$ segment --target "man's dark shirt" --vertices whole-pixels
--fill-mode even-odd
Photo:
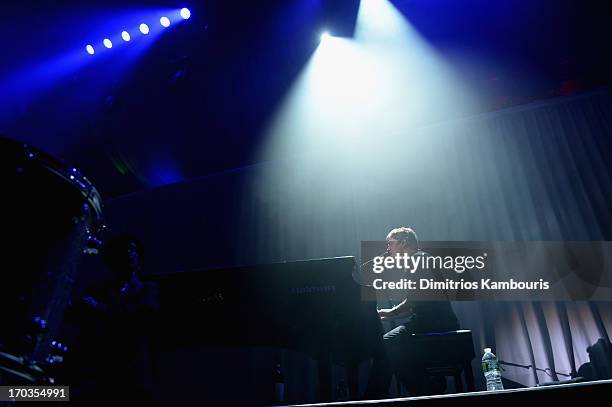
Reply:
[[[414,314],[407,322],[403,322],[409,332],[418,333],[441,332],[455,330],[459,329],[459,325],[458,320],[451,306],[450,301],[447,300],[446,294],[442,292],[438,292],[440,299],[439,301],[425,301],[421,300],[417,301],[410,297],[416,293],[408,292],[407,300]],[[437,280],[441,280],[442,275],[434,269],[432,273],[426,271],[418,270],[415,273],[420,273],[427,272],[429,277],[433,277]],[[430,255],[426,252],[420,250],[412,255]]]

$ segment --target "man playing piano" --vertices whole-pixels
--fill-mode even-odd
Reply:
[[[366,399],[386,398],[393,373],[404,385],[411,396],[434,394],[444,391],[445,383],[427,378],[424,367],[428,353],[436,350],[418,349],[411,343],[411,333],[420,333],[441,332],[459,329],[458,321],[449,301],[411,301],[406,292],[403,300],[393,307],[378,310],[379,317],[384,321],[391,320],[397,323],[396,327],[383,335],[383,345],[376,354],[365,395]],[[402,255],[406,252],[409,256],[421,254],[416,233],[409,227],[400,227],[390,231],[387,236],[387,253],[391,256]]]

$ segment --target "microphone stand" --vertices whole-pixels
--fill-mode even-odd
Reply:
[[[525,369],[531,369],[533,368],[534,370],[542,372],[546,374],[550,377],[552,377],[552,370],[549,368],[544,369],[535,367],[535,369],[533,365],[523,365],[515,363],[499,360],[499,364],[503,366],[503,365],[517,367]],[[554,371],[558,376],[571,377],[571,374],[562,373],[558,372]]]

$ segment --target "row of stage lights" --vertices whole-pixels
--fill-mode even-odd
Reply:
[[[170,20],[167,16],[162,16],[159,20],[160,25],[165,28],[170,27]],[[179,13],[181,17],[185,20],[189,19],[191,15],[190,10],[186,8],[182,8]],[[144,35],[148,35],[150,30],[148,25],[144,23],[139,25],[139,31]],[[131,36],[129,32],[124,30],[121,34],[122,41],[128,42],[131,40]],[[113,42],[108,38],[104,38],[103,43],[104,47],[109,49],[113,47]],[[86,52],[91,55],[95,55],[95,49],[91,44],[87,44],[85,48]]]

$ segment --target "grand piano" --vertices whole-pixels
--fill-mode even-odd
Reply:
[[[319,362],[320,395],[323,400],[331,400],[331,363],[341,364],[347,367],[350,398],[358,397],[357,367],[360,362],[373,356],[382,339],[382,326],[376,312],[376,302],[363,299],[375,297],[361,291],[373,288],[360,286],[353,278],[356,258],[347,256],[232,268],[184,272],[154,276],[160,287],[159,343],[165,348],[180,349],[210,345],[237,346],[268,346],[301,351]]]

